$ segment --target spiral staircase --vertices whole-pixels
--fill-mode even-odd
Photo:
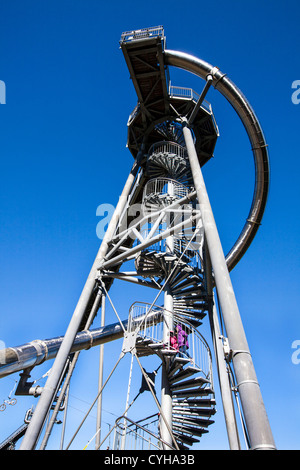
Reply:
[[[187,449],[194,444],[199,442],[200,437],[208,432],[208,428],[214,421],[210,418],[216,413],[212,376],[210,351],[204,339],[192,324],[196,324],[199,320],[183,320],[180,315],[175,315],[175,326],[178,322],[185,327],[189,334],[190,347],[187,354],[178,354],[169,343],[161,342],[162,328],[157,325],[157,320],[148,322],[139,333],[136,343],[136,350],[139,357],[157,354],[162,361],[168,362],[168,378],[172,395],[172,432],[180,449]],[[163,323],[164,308],[154,307],[157,315],[161,310],[161,318]]]
[[[172,398],[172,433],[179,449],[188,449],[194,444],[199,442],[201,436],[208,432],[208,427],[214,422],[211,418],[215,413],[215,405],[210,350],[205,340],[197,329],[201,325],[208,308],[206,288],[199,250],[202,240],[194,237],[195,225],[188,224],[173,235],[171,246],[165,238],[138,253],[135,260],[136,271],[141,277],[153,279],[161,286],[166,282],[172,297],[173,311],[168,313],[164,307],[147,305],[137,302],[132,306],[129,316],[128,329],[138,331],[136,342],[136,350],[138,357],[156,354],[165,365]],[[145,213],[151,211],[155,214],[168,208],[169,205],[189,194],[194,189],[190,186],[191,176],[185,149],[179,142],[181,136],[177,127],[170,123],[164,126],[164,134],[170,138],[174,137],[175,142],[165,141],[154,144],[149,152],[145,169],[150,179],[145,186],[143,197],[143,209]],[[165,316],[172,314],[173,327],[180,323],[188,333],[189,347],[187,354],[179,353],[171,345],[169,336],[167,341],[163,340],[163,327]],[[159,232],[178,217],[194,212],[194,204],[190,202],[176,212],[169,213],[167,223],[165,218],[155,219],[144,229],[143,237]],[[150,310],[156,316],[150,315]]]

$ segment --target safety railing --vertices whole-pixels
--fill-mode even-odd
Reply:
[[[163,308],[157,306],[153,306],[150,310],[150,304],[138,302],[135,302],[130,308],[128,320],[127,331],[130,332],[138,331],[142,332],[142,337],[151,337],[159,338],[160,336],[161,327],[159,325],[163,320]]]
[[[174,251],[179,258],[183,254],[182,259],[187,262],[190,267],[194,268],[200,272],[202,268],[202,261],[199,253],[199,249],[202,249],[203,241],[203,235],[202,231],[197,233],[196,237],[194,237],[192,241],[186,237],[182,238],[182,236],[179,232],[174,238]]]
[[[157,240],[147,248],[144,250],[159,253],[168,253],[172,252],[176,257],[190,266],[200,271],[202,268],[202,261],[200,256],[199,249],[202,249],[203,241],[203,230],[197,230],[190,220],[190,216],[187,210],[186,213],[182,214],[182,221],[185,223],[179,228],[174,230],[172,248],[170,247],[170,243],[168,239],[164,238]],[[167,213],[165,218],[167,221],[162,222],[154,231],[151,226],[148,228],[144,228],[141,232],[142,239],[147,240],[152,238],[156,239],[157,236],[163,233],[170,224],[170,222],[172,215]],[[136,240],[137,245],[141,243],[141,240]]]
[[[130,42],[136,40],[144,39],[154,37],[161,37],[164,42],[165,40],[164,31],[163,26],[158,26],[154,27],[146,28],[135,30],[127,31],[122,33],[120,41],[120,44]]]
[[[159,141],[161,142],[157,142],[151,146],[148,153],[149,155],[150,156],[154,154],[165,153],[178,156],[183,158],[188,159],[187,152],[185,148],[178,144],[174,142],[164,141]]]
[[[171,355],[177,354],[190,360],[192,365],[198,368],[202,375],[207,379],[212,381],[212,362],[210,349],[205,339],[194,327],[190,322],[171,312],[162,307],[156,306],[151,307],[151,305],[146,303],[136,302],[131,306],[129,313],[128,332],[138,331],[138,335],[141,340],[146,341],[153,344],[154,350],[156,345],[162,345],[165,352],[169,351]],[[186,351],[181,351],[174,347],[172,336],[177,335],[178,327],[184,330],[187,335],[187,347]],[[166,341],[164,333],[165,323],[173,325]]]
[[[129,116],[127,124],[128,128],[129,127],[137,115],[140,109],[140,104],[138,103],[132,112]]]
[[[180,199],[188,195],[189,191],[187,187],[175,180],[166,178],[156,178],[149,181],[145,186],[143,194],[143,202],[146,202],[148,198],[154,196],[158,197],[169,196]]]
[[[122,416],[117,419],[115,423],[114,429],[113,450],[161,450],[162,441],[158,433],[158,415],[156,415],[139,422],[134,421],[125,416]],[[169,446],[171,451],[175,449],[171,446]]]
[[[193,100],[197,102],[200,96],[197,92],[190,88],[185,87],[181,87],[170,85],[169,88],[169,96],[172,98],[177,98]],[[211,114],[212,114],[212,108],[210,103],[205,100],[202,101],[201,107],[203,108]]]

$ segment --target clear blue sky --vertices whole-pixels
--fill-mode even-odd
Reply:
[[[300,106],[292,103],[292,82],[300,79],[299,46],[299,1],[190,1],[124,1],[105,2],[97,0],[1,1],[0,5],[0,79],[6,83],[6,104],[0,106],[0,179],[0,302],[1,340],[7,346],[19,345],[28,341],[62,335],[65,331],[101,241],[96,237],[96,208],[103,203],[116,204],[133,160],[126,146],[128,116],[136,104],[136,95],[118,42],[122,31],[158,25],[164,25],[168,49],[183,50],[207,61],[224,71],[245,94],[260,120],[269,148],[271,171],[271,185],[266,212],[257,236],[245,256],[231,274],[276,444],[281,449],[300,449],[300,366],[292,362],[292,343],[300,338],[299,303],[299,138]],[[207,98],[212,103],[220,133],[213,160],[209,162],[204,174],[225,252],[229,250],[243,226],[251,204],[254,180],[252,154],[245,132],[228,103],[211,89]],[[98,368],[98,351],[83,352],[71,403],[77,423],[96,393]],[[26,410],[35,402],[33,398],[19,398],[16,407],[9,407],[0,416],[0,441],[21,424]],[[154,294],[129,293],[127,285],[111,294],[121,318],[126,318],[130,304],[136,300],[152,300]],[[219,403],[216,422],[203,442],[203,448],[227,448],[227,441]],[[201,91],[203,84],[197,77],[171,70],[172,83]],[[120,343],[109,345],[106,350],[106,374],[110,371],[120,351]],[[115,417],[109,413],[119,407],[119,397],[112,392],[105,407],[107,423]],[[0,381],[0,401],[8,396],[17,375]],[[81,449],[94,432],[94,421],[91,417],[91,426],[78,444]],[[52,365],[47,363],[32,372],[33,379],[39,378]],[[117,391],[122,377],[126,389],[128,371],[123,367],[116,380]],[[106,318],[108,323],[117,321],[111,311]],[[85,390],[78,386],[84,382]]]

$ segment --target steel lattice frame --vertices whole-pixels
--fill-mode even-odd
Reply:
[[[242,406],[250,449],[276,449],[272,435],[232,286],[229,273],[248,249],[261,222],[267,198],[269,179],[269,168],[267,146],[259,123],[247,100],[229,78],[216,67],[188,54],[165,49],[165,40],[162,27],[123,33],[121,44],[138,96],[138,104],[128,121],[129,147],[134,157],[133,165],[65,335],[52,343],[52,353],[45,341],[31,343],[30,361],[24,348],[8,350],[2,369],[2,376],[17,370],[28,370],[47,358],[55,357],[55,361],[21,445],[21,449],[34,449],[59,385],[64,382],[62,390],[42,444],[45,447],[62,399],[77,361],[79,350],[124,336],[123,346],[119,360],[129,352],[136,358],[143,371],[139,358],[154,353],[160,358],[162,367],[161,398],[157,403],[160,413],[159,437],[163,449],[179,449],[196,442],[210,424],[214,408],[210,352],[206,342],[197,329],[205,314],[209,315],[230,449],[240,449],[240,443],[232,405],[227,365],[231,364]],[[226,98],[238,114],[248,134],[255,162],[255,186],[251,208],[241,234],[228,254],[224,255],[200,167],[211,157],[217,132],[211,108],[204,104],[204,98],[211,85]],[[105,302],[114,279],[156,289],[164,294],[163,306],[144,304],[142,312],[135,306],[130,312],[128,321],[104,327]],[[166,85],[166,72],[169,66],[181,68],[204,79],[205,83],[202,94],[177,99]],[[172,333],[182,326],[192,339],[191,354],[178,354],[171,342]],[[228,338],[221,338],[213,291],[215,287],[217,293]],[[134,203],[142,204],[143,216],[136,222],[128,215]],[[90,330],[94,317],[102,306],[102,327],[97,330]],[[136,271],[130,272],[120,270],[124,263],[134,259]],[[208,355],[206,369],[199,361]],[[104,386],[101,379],[97,401]],[[130,418],[126,416],[127,423],[122,432],[126,433]],[[149,376],[144,377],[150,389]],[[205,348],[199,353],[195,346]],[[21,361],[23,353],[27,363]]]

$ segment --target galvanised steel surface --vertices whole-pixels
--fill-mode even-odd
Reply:
[[[133,165],[65,335],[45,341],[37,341],[15,348],[9,348],[1,354],[0,375],[4,376],[17,370],[28,370],[45,360],[56,357],[20,449],[34,449],[59,386],[65,379],[64,390],[68,384],[65,371],[72,352],[74,368],[80,350],[124,336],[120,359],[129,352],[136,359],[159,410],[159,418],[154,431],[136,423],[135,447],[148,431],[149,444],[154,435],[162,449],[185,449],[195,445],[212,424],[215,411],[214,389],[210,349],[197,330],[208,312],[230,449],[240,449],[241,445],[229,383],[228,366],[232,364],[236,390],[241,401],[249,446],[253,449],[276,449],[257,380],[229,274],[249,247],[261,222],[266,203],[269,183],[269,167],[267,147],[260,125],[248,101],[228,77],[217,68],[191,55],[166,49],[163,26],[123,32],[120,43],[139,101],[128,119],[128,147],[134,158]],[[212,158],[219,133],[211,105],[204,100],[210,85],[219,91],[235,109],[247,131],[255,162],[255,184],[252,205],[242,232],[228,254],[224,255],[212,212],[201,169]],[[138,286],[154,289],[158,292],[152,304],[134,304],[127,320],[95,330],[89,329],[100,307],[104,321],[105,299],[110,299],[108,292],[114,281],[130,282]],[[201,94],[187,88],[170,85],[169,67],[179,67],[206,80]],[[161,362],[161,400],[159,404],[149,377],[139,361],[154,354]],[[115,447],[125,449],[127,440],[132,438],[132,422],[126,413],[115,422]],[[220,302],[220,315],[225,323],[227,338],[221,337],[213,291],[214,287]],[[100,447],[101,402],[99,399],[96,438],[96,449]],[[142,216],[137,222],[129,211],[136,204],[141,204]],[[41,448],[45,447],[56,416],[56,409],[47,428]],[[134,260],[135,271],[122,271],[123,264]],[[98,399],[105,386],[100,371]],[[164,293],[164,306],[155,305],[160,293]],[[103,354],[99,371],[103,370]]]

